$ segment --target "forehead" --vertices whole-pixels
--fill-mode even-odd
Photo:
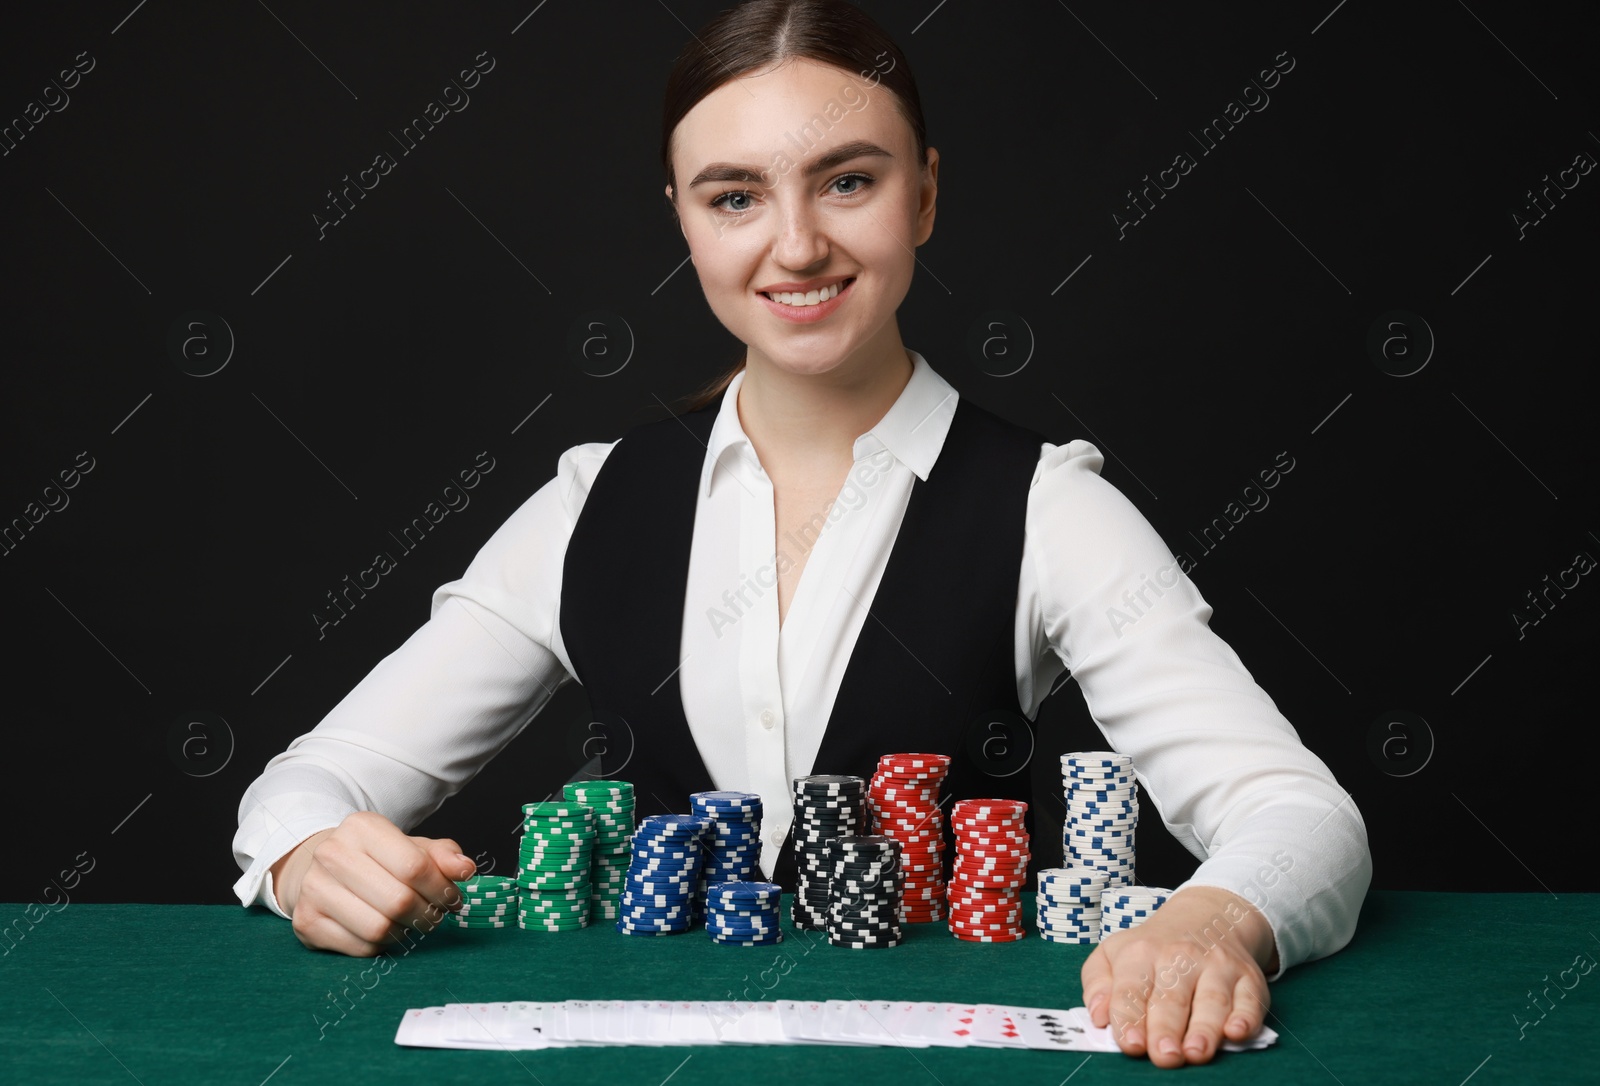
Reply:
[[[825,149],[848,140],[866,139],[895,151],[912,141],[910,126],[899,113],[893,94],[871,78],[799,57],[771,68],[754,71],[727,82],[695,105],[678,125],[674,135],[678,170],[691,173],[710,161],[765,165],[780,150],[792,157],[806,157],[801,149]]]

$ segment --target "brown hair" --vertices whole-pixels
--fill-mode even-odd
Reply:
[[[685,46],[669,75],[663,102],[661,158],[667,182],[678,195],[672,159],[672,140],[677,125],[692,108],[711,93],[737,77],[789,59],[802,58],[830,65],[883,84],[893,93],[898,109],[913,129],[919,161],[926,162],[926,128],[919,95],[909,63],[895,42],[866,14],[846,0],[746,0],[712,18]],[[679,400],[685,412],[703,408],[721,394],[745,365],[742,350],[737,363],[709,384]]]

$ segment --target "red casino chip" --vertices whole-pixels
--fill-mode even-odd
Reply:
[[[903,921],[918,923],[945,919],[947,909],[943,862],[945,818],[939,799],[940,788],[953,760],[948,755],[933,753],[898,753],[881,755],[876,770],[869,780],[866,801],[872,817],[873,833],[894,839],[900,846],[900,870],[903,881],[899,910]]]
[[[973,799],[955,803],[950,818],[957,846],[947,890],[948,926],[954,937],[967,941],[984,942],[1017,941],[1024,937],[1021,889],[1025,884],[1032,856],[1025,818],[1028,806],[1024,801],[1000,799]]]

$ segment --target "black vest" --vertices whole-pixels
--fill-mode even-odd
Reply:
[[[872,776],[880,754],[937,751],[955,759],[940,796],[1030,798],[1028,760],[1035,755],[1031,726],[1019,709],[1014,664],[1014,624],[1028,493],[1044,438],[962,399],[928,480],[915,480],[894,547],[851,655],[811,772]],[[677,675],[697,492],[710,433],[725,393],[703,409],[636,427],[614,446],[598,473],[574,528],[564,562],[559,621],[566,649],[611,747],[602,768],[634,783],[639,814],[688,812],[690,793],[715,788],[686,721]],[[770,878],[794,889],[792,836]],[[788,795],[762,797],[768,806],[793,802]]]

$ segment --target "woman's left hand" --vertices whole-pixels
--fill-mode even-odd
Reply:
[[[1080,973],[1085,1004],[1096,1026],[1110,1025],[1123,1053],[1145,1056],[1162,1068],[1209,1062],[1224,1039],[1244,1041],[1260,1030],[1270,1001],[1266,973],[1278,971],[1276,943],[1264,915],[1242,898],[1224,889],[1196,886],[1179,891],[1136,928],[1107,935],[1085,962]]]

